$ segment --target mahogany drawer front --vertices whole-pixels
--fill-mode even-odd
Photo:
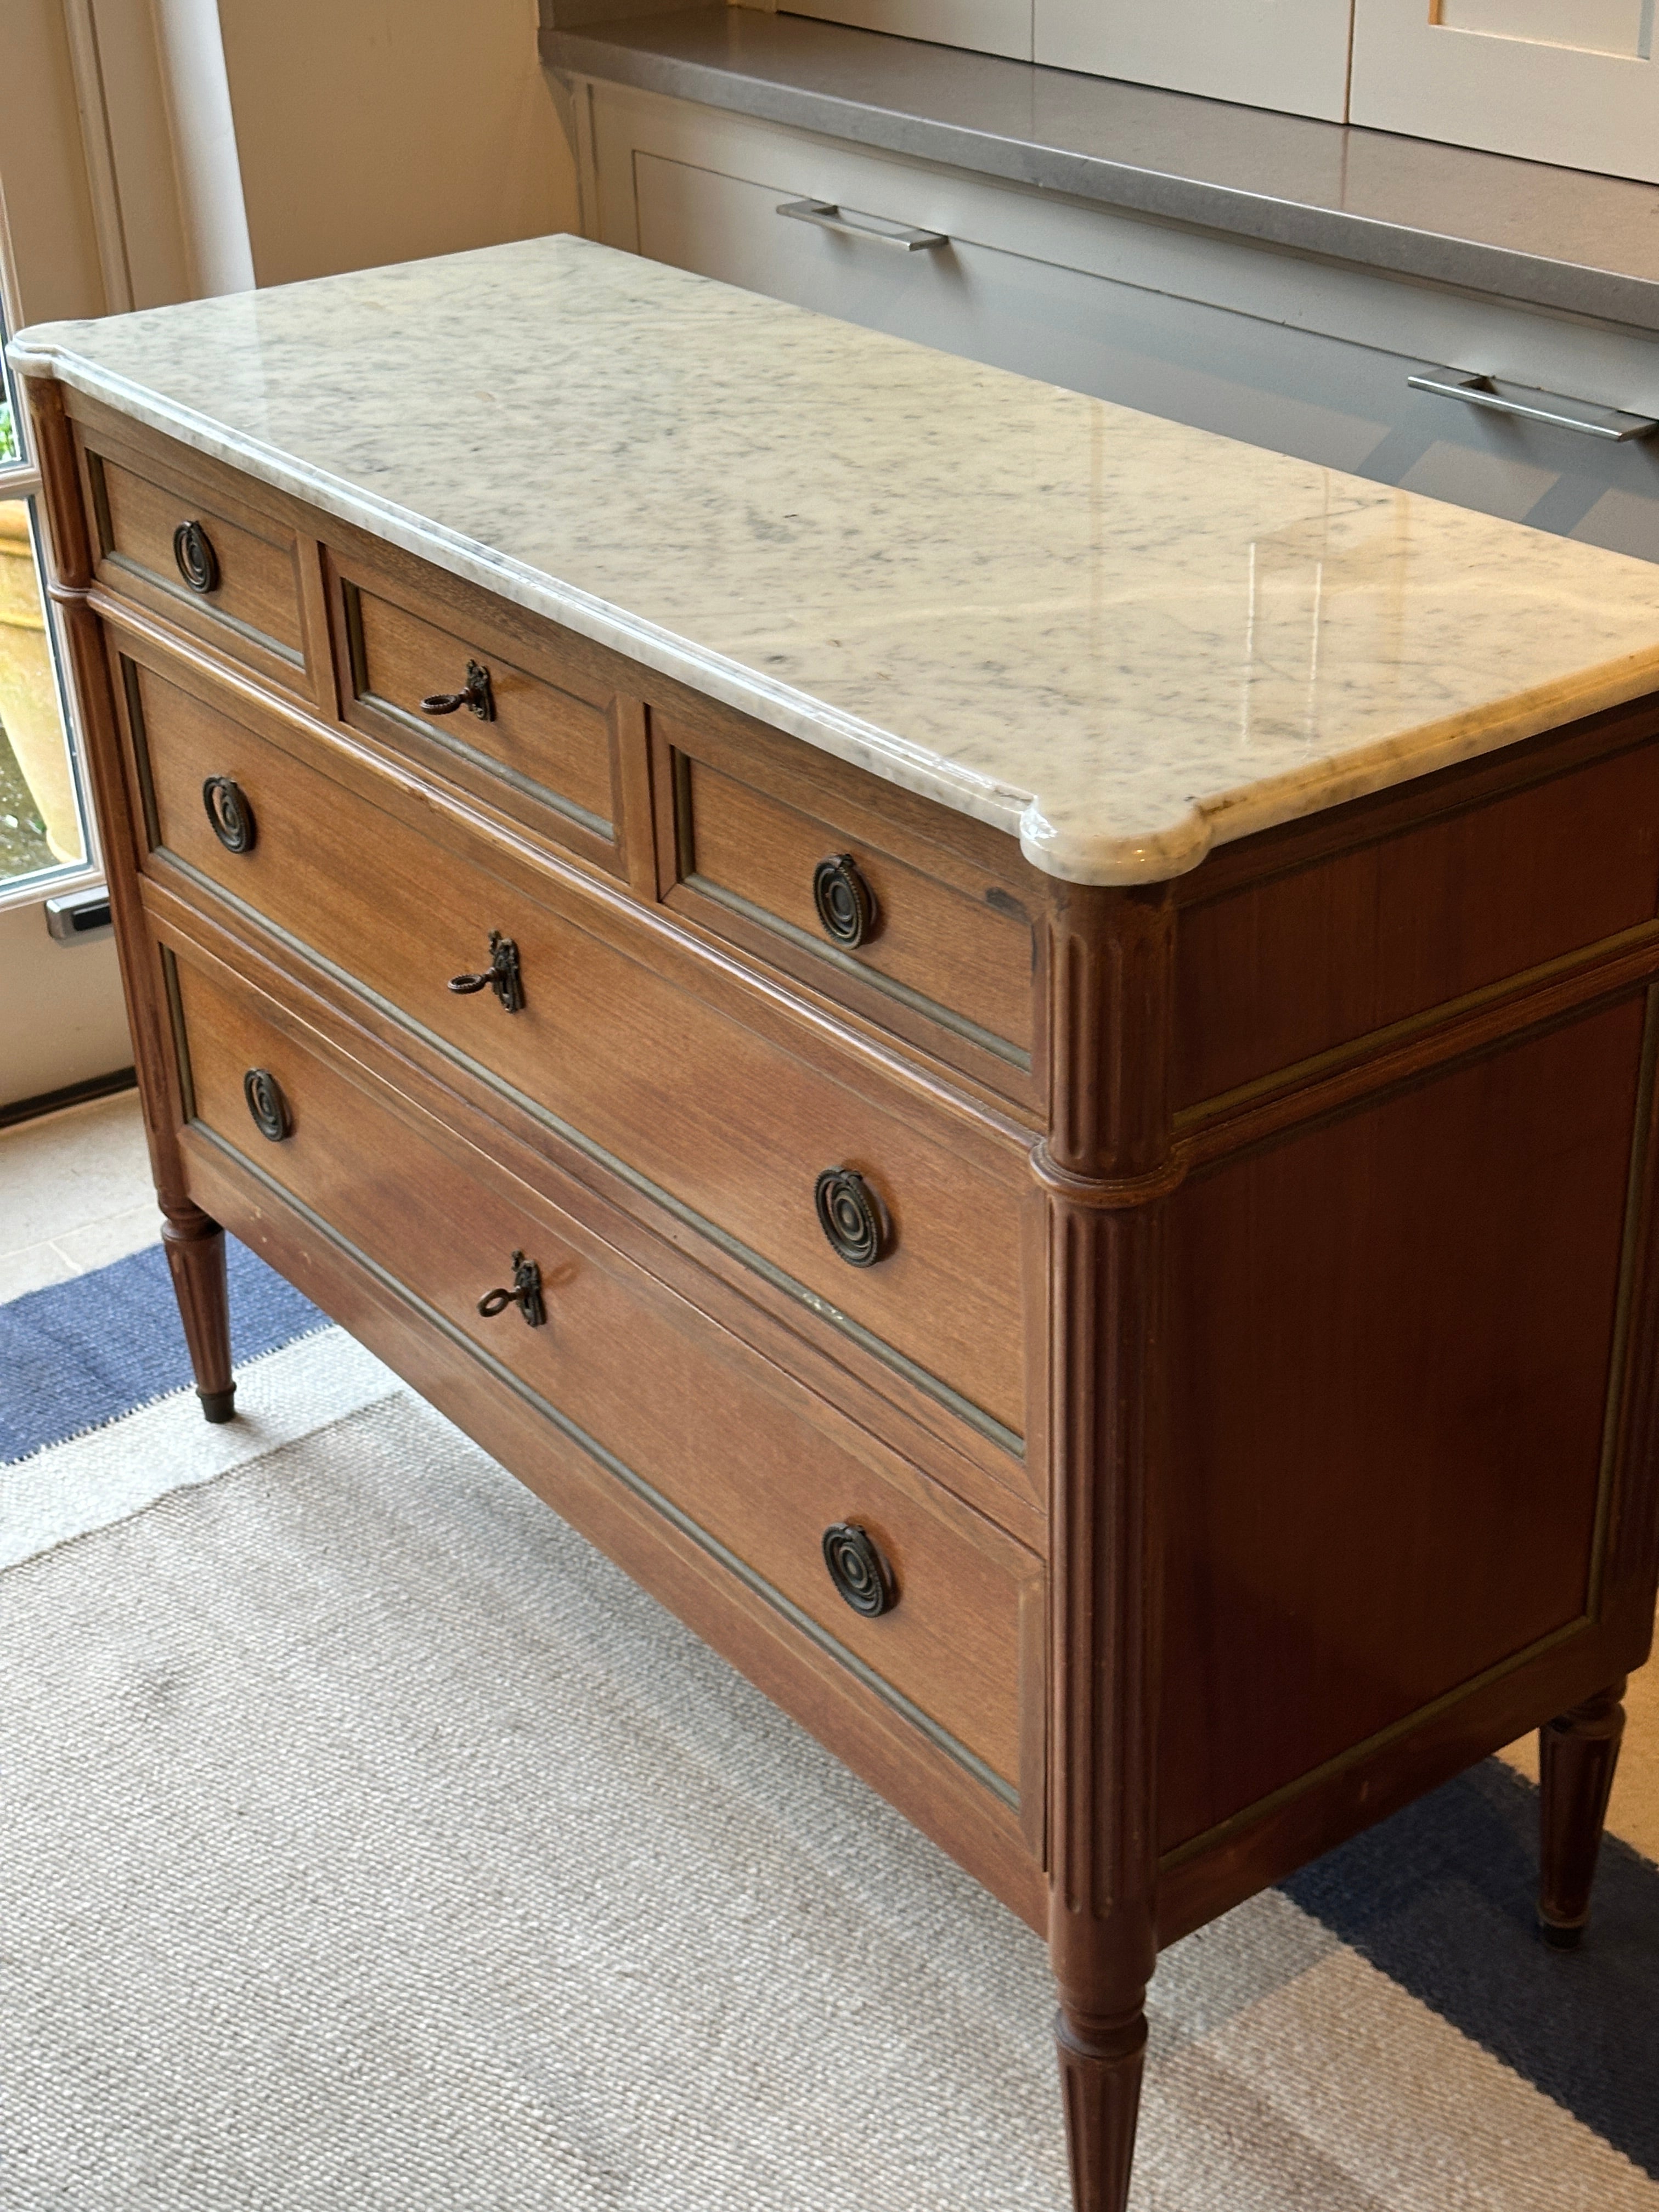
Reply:
[[[448,580],[443,605],[363,564],[331,552],[329,566],[341,647],[343,699],[347,720],[464,786],[518,810],[528,800],[537,825],[585,856],[622,872],[615,692],[593,665],[557,652],[551,626],[539,646],[530,626],[514,635],[471,607],[471,597]]]
[[[796,1608],[1006,1785],[1018,1784],[1020,1601],[1039,1567],[1033,1556],[541,1197],[516,1205],[496,1180],[480,1180],[413,1106],[404,1119],[259,1009],[182,959],[173,963],[186,1110],[193,1121],[293,1197],[468,1343],[501,1364],[726,1553],[787,1609]],[[863,1530],[890,1569],[897,1601],[872,1617],[842,1597],[823,1557],[825,1530],[843,1524]],[[479,1298],[513,1284],[514,1253],[538,1267],[545,1320],[532,1327],[515,1304],[484,1318]],[[257,1121],[247,1097],[252,1070],[263,1119]]]
[[[804,1296],[813,1312],[890,1360],[1011,1449],[1024,1426],[1020,1218],[1029,1182],[1024,1146],[1011,1139],[964,1141],[959,1116],[848,1050],[843,1079],[700,997],[617,944],[491,872],[492,841],[469,839],[470,858],[328,774],[328,750],[289,725],[280,747],[150,670],[128,661],[127,708],[137,726],[152,843],[225,891],[386,1006],[556,1117],[566,1132]],[[885,1254],[872,1265],[849,1265],[830,1243],[817,1209],[817,1177],[836,1169],[860,1176],[886,1216]],[[509,1013],[489,988],[458,996],[450,979],[486,969],[493,929],[515,946],[525,1004]],[[228,779],[256,828],[246,850],[227,850],[203,802],[208,779]],[[357,778],[379,793],[380,773],[359,763]]]
[[[83,444],[95,538],[96,574],[101,586],[178,624],[255,672],[308,698],[314,696],[319,672],[307,621],[301,565],[315,550],[293,527],[240,501],[191,468],[191,455],[181,449],[176,460],[148,450],[137,451],[86,431]]]
[[[671,904],[693,905],[701,921],[753,949],[757,944],[836,997],[844,979],[857,978],[882,1000],[890,1025],[915,1030],[905,1014],[954,1032],[1015,1069],[1029,1069],[1034,1030],[1033,928],[1019,890],[1014,842],[974,823],[959,826],[991,849],[1006,848],[1006,872],[990,872],[967,855],[906,836],[896,819],[910,796],[817,755],[806,765],[769,746],[741,747],[654,714],[659,774],[672,783]]]

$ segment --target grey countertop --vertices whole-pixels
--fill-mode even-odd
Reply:
[[[1243,106],[790,16],[718,5],[541,32],[543,59],[558,71],[629,85],[1009,180],[1391,272],[1659,333],[1659,187]]]

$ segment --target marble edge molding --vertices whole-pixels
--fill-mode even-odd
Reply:
[[[1648,331],[1659,331],[1659,280],[1373,213],[1132,161],[872,100],[791,79],[781,60],[770,74],[706,54],[678,52],[665,35],[648,43],[656,20],[625,19],[540,33],[541,59],[557,74],[611,82],[981,174],[1296,251]],[[1456,149],[1500,170],[1538,166],[1474,149]],[[1386,140],[1397,135],[1295,118],[1334,132]],[[1005,61],[1002,66],[1037,75],[1069,76],[1036,64]],[[813,28],[867,40],[880,35],[815,21]],[[672,18],[682,24],[714,11],[690,7]]]
[[[21,331],[5,348],[15,374],[58,380],[151,428],[529,610],[856,765],[1025,840],[1024,824],[1037,803],[1031,793],[949,761],[890,731],[850,714],[421,515],[244,434],[231,434],[216,421],[43,339],[45,327]],[[1053,873],[1053,862],[1032,857]]]
[[[990,778],[520,562],[205,416],[50,342],[47,325],[18,333],[6,350],[15,374],[59,380],[135,420],[344,521],[823,750],[1017,837],[1025,858],[1042,872],[1079,884],[1124,888],[1170,879],[1197,867],[1214,845],[1231,842],[1511,744],[1570,720],[1620,705],[1659,690],[1659,645],[1486,707],[1422,726],[1202,799],[1163,822],[1105,827],[1046,806],[1042,794]]]

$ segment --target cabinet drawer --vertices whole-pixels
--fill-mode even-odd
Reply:
[[[149,667],[128,659],[125,686],[155,869],[163,853],[231,896],[407,1022],[509,1085],[586,1150],[727,1243],[818,1316],[1012,1445],[1024,1426],[1019,1212],[1027,1182],[1024,1145],[864,1059],[773,1000],[726,981],[725,1008],[696,994],[709,974],[707,963],[583,892],[514,863],[491,839],[447,821],[441,842],[426,833],[422,808],[372,767],[286,724],[280,745]],[[836,1170],[860,1176],[880,1237],[875,1264],[850,1264],[833,1249],[819,1213],[818,1176]],[[494,930],[515,946],[524,1004],[512,1013],[489,988],[458,996],[449,979],[485,970]],[[228,779],[252,838],[228,850],[203,803],[209,779]]]
[[[85,430],[83,449],[94,532],[97,578],[101,586],[186,629],[255,673],[308,699],[316,696],[319,672],[307,620],[301,573],[302,558],[315,552],[295,529],[237,499],[191,453],[131,449],[95,430]]]
[[[1649,559],[1659,560],[1659,473],[1642,441],[1620,445],[1410,389],[1409,374],[1443,364],[1638,414],[1659,413],[1659,345],[1647,338],[1158,222],[659,97],[595,87],[596,154],[605,242],[894,335],[1336,469]],[[781,204],[829,202],[853,218],[942,234],[944,246],[918,252],[779,216]]]
[[[507,608],[485,611],[478,594],[449,579],[432,578],[429,590],[331,551],[327,560],[341,648],[343,707],[347,720],[550,836],[556,842],[622,872],[615,694],[582,641],[566,638],[527,617],[513,630]]]
[[[231,992],[183,959],[173,963],[186,1111],[195,1126],[282,1188],[425,1308],[439,1327],[508,1371],[573,1433],[787,1613],[806,1616],[817,1640],[919,1712],[933,1737],[1012,1790],[1019,1779],[1019,1612],[1039,1564],[1030,1553],[559,1210],[495,1171],[469,1172],[465,1148],[405,1100],[394,1113],[384,1092],[352,1083],[286,1018],[269,1019],[252,993]],[[874,1616],[857,1611],[842,1597],[825,1562],[824,1532],[840,1525],[862,1529],[888,1567],[897,1602]],[[514,1281],[514,1254],[537,1268],[544,1320],[532,1327],[515,1304],[484,1318],[479,1300]]]
[[[663,823],[659,842],[673,852],[667,902],[843,998],[852,997],[890,1026],[935,1046],[941,1029],[1012,1070],[1029,1071],[1033,1027],[1033,927],[1024,900],[1024,865],[1011,838],[923,804],[836,762],[791,760],[788,748],[687,727],[659,714],[653,716],[659,780],[672,794],[672,820]],[[923,822],[951,837],[945,844],[919,833]]]

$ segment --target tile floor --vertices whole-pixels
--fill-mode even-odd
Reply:
[[[108,1263],[158,1240],[160,1225],[136,1092],[75,1106],[0,1133],[0,1303]]]
[[[0,1133],[0,1303],[109,1262],[157,1240],[159,1225],[136,1093],[79,1105]],[[1659,1663],[1658,1660],[1633,1678],[1627,1698],[1629,1724],[1608,1820],[1612,1831],[1659,1863]],[[1536,1778],[1536,1739],[1529,1735],[1503,1754],[1516,1767]]]

